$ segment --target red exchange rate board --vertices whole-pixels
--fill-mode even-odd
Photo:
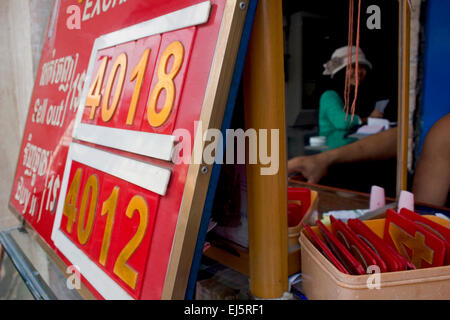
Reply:
[[[179,213],[186,185],[189,164],[173,162],[174,149],[178,139],[174,132],[178,129],[188,130],[194,146],[195,129],[194,123],[200,119],[227,8],[236,1],[214,0],[170,0],[114,1],[110,2],[90,0],[85,1],[57,0],[48,28],[26,125],[10,201],[10,205],[67,263],[78,267],[85,282],[100,299],[158,299],[162,297]],[[80,29],[68,29],[68,20],[75,5],[79,9],[81,21]]]

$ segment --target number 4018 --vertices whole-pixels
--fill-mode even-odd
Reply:
[[[165,49],[161,56],[157,71],[158,81],[153,90],[148,101],[147,108],[147,119],[149,124],[153,127],[160,127],[167,121],[173,109],[175,98],[175,88],[174,79],[180,70],[184,59],[184,48],[180,41],[174,41]],[[89,118],[93,120],[98,109],[101,105],[101,120],[108,123],[113,117],[119,104],[125,81],[128,64],[128,59],[126,53],[123,53],[118,56],[113,64],[106,83],[106,87],[102,96],[102,89],[108,62],[107,56],[102,59],[97,73],[91,86],[86,101],[86,107],[90,108],[90,113]],[[150,49],[146,49],[142,55],[139,62],[132,71],[130,81],[136,83],[128,111],[126,125],[133,125],[144,78],[146,71],[151,51]],[[164,105],[159,112],[155,109],[162,89],[166,91],[166,99]],[[172,56],[174,57],[172,66],[170,72],[167,71],[168,62]],[[113,87],[117,77],[119,78],[110,104]]]

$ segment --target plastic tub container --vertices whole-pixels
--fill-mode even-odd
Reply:
[[[303,290],[308,299],[361,300],[381,299],[385,300],[402,299],[411,300],[415,299],[428,300],[450,300],[450,266],[395,272],[391,272],[378,274],[379,278],[379,289],[374,288],[374,275],[363,275],[359,276],[343,274],[327,259],[321,254],[305,235],[301,232],[300,240],[301,250],[302,280]],[[385,219],[364,221],[378,236],[382,237],[384,232]],[[434,221],[445,225],[449,222],[433,216],[427,216]],[[313,227],[314,232],[321,237],[318,227]]]

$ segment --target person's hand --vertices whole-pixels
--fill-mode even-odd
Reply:
[[[384,113],[376,109],[374,109],[370,115],[369,117],[372,118],[382,118],[384,117]]]
[[[299,173],[306,179],[308,183],[317,183],[327,174],[330,163],[325,153],[315,155],[311,156],[303,156],[294,158],[288,161],[288,175],[295,173]]]

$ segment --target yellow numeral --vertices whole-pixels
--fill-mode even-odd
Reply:
[[[113,117],[120,99],[122,92],[126,74],[127,66],[127,56],[124,52],[118,56],[115,62],[109,75],[103,99],[102,106],[102,120],[105,122],[109,122]],[[118,81],[113,100],[110,107],[108,107],[111,93],[116,77],[116,75],[120,67],[120,72]]]
[[[151,50],[150,49],[146,49],[143,54],[140,61],[132,71],[131,82],[136,81],[136,83],[131,102],[127,118],[126,125],[132,125],[134,121],[137,105],[139,101],[143,81],[147,67],[150,54]]]
[[[175,41],[168,46],[162,54],[158,68],[158,78],[159,80],[154,89],[150,97],[147,110],[147,114],[149,123],[152,127],[160,127],[166,122],[170,115],[174,104],[175,96],[175,86],[173,80],[178,73],[182,65],[184,57],[184,48],[180,41]],[[157,102],[163,88],[166,92],[166,99],[163,107],[158,113],[156,109]],[[173,65],[170,72],[166,74],[167,65],[171,56],[174,57]]]
[[[131,200],[126,211],[126,216],[131,219],[133,216],[135,211],[138,211],[140,218],[140,222],[135,234],[121,252],[118,257],[113,270],[114,273],[133,289],[136,289],[136,286],[138,277],[138,273],[129,266],[128,267],[127,262],[139,246],[144,238],[148,224],[148,207],[144,198],[140,196],[134,196]]]
[[[88,96],[86,100],[86,107],[90,107],[91,109],[89,118],[92,120],[95,116],[96,110],[100,105],[101,97],[102,99],[101,91],[107,66],[108,57],[104,57],[98,70],[97,74],[93,83],[89,91]]]
[[[82,245],[86,244],[91,234],[93,226],[95,216],[95,212],[98,198],[98,177],[95,175],[91,175],[88,179],[83,191],[78,222],[78,226],[77,230],[79,243]],[[85,220],[86,211],[87,207],[88,199],[90,199],[89,211],[88,212],[87,222]]]
[[[118,198],[119,194],[119,187],[114,187],[113,191],[107,200],[103,204],[102,209],[101,216],[107,215],[107,217],[102,246],[99,261],[105,267],[107,259],[110,245],[113,224],[116,211]]]
[[[77,202],[81,179],[82,171],[80,167],[75,173],[74,177],[67,193],[64,205],[63,212],[64,215],[67,216],[67,222],[66,229],[69,234],[72,232],[74,222],[75,222],[77,214],[76,204]]]

